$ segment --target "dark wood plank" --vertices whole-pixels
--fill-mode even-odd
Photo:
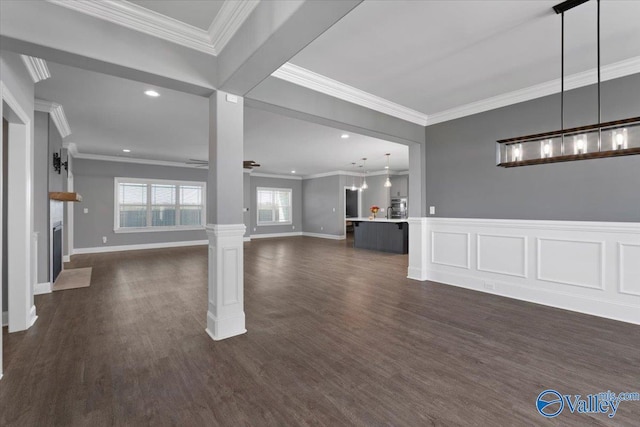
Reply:
[[[348,425],[447,425],[573,425],[577,426],[636,425],[640,415],[640,402],[623,402],[615,417],[562,414],[557,419],[545,420],[535,410],[535,398],[546,387],[583,395],[601,391],[637,391],[640,387],[640,327],[430,282],[424,283],[406,280],[407,256],[353,249],[348,242],[299,237],[286,239],[255,240],[245,245],[245,300],[248,334],[216,343],[205,334],[207,249],[200,247],[74,256],[72,267],[93,267],[92,287],[36,296],[39,320],[28,332],[4,335],[5,377],[0,383],[0,426],[137,425],[223,426]]]

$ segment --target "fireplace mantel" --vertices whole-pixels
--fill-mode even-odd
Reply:
[[[82,202],[82,196],[75,192],[49,192],[49,199],[54,200],[66,202]]]

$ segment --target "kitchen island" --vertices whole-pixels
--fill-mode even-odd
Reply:
[[[402,254],[408,254],[408,223],[406,219],[395,219],[377,218],[371,220],[367,218],[350,218],[346,220],[353,223],[354,229],[354,247],[357,248],[381,251]]]

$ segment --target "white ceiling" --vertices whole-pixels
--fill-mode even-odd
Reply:
[[[129,2],[134,3],[140,6],[169,17],[204,30],[208,30],[214,19],[222,7],[224,0],[129,0]]]
[[[560,17],[551,10],[558,0],[482,1],[395,1],[365,1],[308,46],[289,62],[364,91],[427,114],[432,114],[560,78]],[[602,65],[640,56],[640,1],[624,1],[607,0],[601,4]],[[566,74],[571,74],[592,69],[596,67],[596,2],[589,2],[565,13],[566,43]]]
[[[72,133],[64,142],[75,142],[80,153],[166,161],[183,162],[191,158],[208,159],[208,99],[163,88],[154,88],[142,83],[53,63],[48,63],[52,77],[35,85],[36,98],[58,103],[63,105]],[[299,176],[339,170],[349,170],[352,162],[368,156],[367,169],[371,171],[384,169],[386,152],[391,153],[391,170],[408,170],[408,150],[406,146],[351,133],[350,139],[342,139],[340,130],[303,121],[256,109],[245,108],[245,159],[261,163],[260,173],[289,174],[293,168]],[[155,89],[162,94],[157,98],[146,97],[143,92],[148,89]],[[123,153],[122,149],[130,149],[132,153]]]
[[[559,1],[540,0],[428,1],[364,1],[291,60],[295,65],[425,114],[432,114],[557,79],[560,67],[560,17],[550,9]],[[160,98],[154,100],[141,94],[148,86],[141,83],[55,64],[49,64],[53,77],[36,85],[36,97],[63,104],[73,132],[66,140],[76,143],[82,153],[182,162],[190,158],[207,159],[207,102],[204,98],[164,89]],[[257,110],[247,109],[245,128],[245,158],[261,162],[261,172],[285,174],[293,169],[303,175],[348,169],[358,158],[369,157],[368,170],[378,170],[384,166],[384,153],[391,152],[392,170],[408,169],[408,154],[405,146],[356,135],[346,141],[338,138],[341,131]],[[602,1],[602,61],[604,65],[640,56],[640,1]],[[595,2],[589,2],[566,13],[566,75],[595,68]],[[137,5],[206,30],[222,7],[224,1],[161,1],[133,0]],[[132,149],[130,154],[123,154],[122,148]]]

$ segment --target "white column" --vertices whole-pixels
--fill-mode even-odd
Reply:
[[[243,98],[218,91],[210,97],[209,164],[207,195],[207,231],[209,238],[208,309],[207,318],[207,333],[215,340],[221,340],[245,333],[243,257],[243,237],[245,230],[243,219],[243,120]]]
[[[427,261],[430,255],[428,221],[426,217],[426,160],[425,145],[421,144],[414,144],[409,147],[409,155],[410,161],[409,168],[409,216],[408,220],[409,226],[409,253],[408,278],[423,281],[427,280]]]
[[[8,211],[7,218],[9,226],[7,235],[8,243],[8,283],[9,333],[28,329],[37,320],[33,296],[32,269],[33,216],[32,203],[33,187],[32,183],[33,143],[31,136],[31,124],[19,124],[9,123],[8,178],[10,184],[8,188]]]
[[[427,281],[427,261],[430,256],[428,218],[408,218],[409,230],[409,256],[408,273],[407,277],[414,280]]]

